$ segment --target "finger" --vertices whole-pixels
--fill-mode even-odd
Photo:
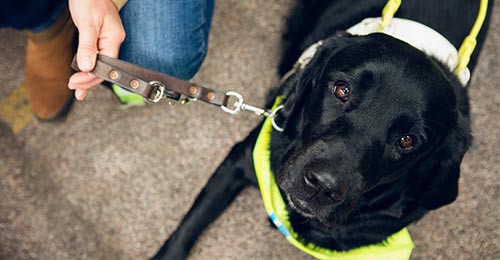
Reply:
[[[102,81],[102,79],[98,78],[96,78],[96,79],[88,83],[84,84],[78,84],[69,88],[74,87],[75,91],[75,98],[80,101],[84,99],[89,91],[93,89],[95,86],[99,85]]]
[[[78,90],[75,90],[75,98],[80,101],[83,101],[87,94],[87,90],[80,89],[76,89]]]
[[[88,72],[77,72],[72,75],[69,80],[69,83],[76,84],[80,84],[84,83],[89,82],[98,77]]]
[[[84,89],[86,90],[91,89],[102,82],[103,80],[89,73],[85,73],[79,72],[81,73],[76,73],[70,77],[70,79],[68,83],[68,87],[71,89]]]
[[[69,79],[69,83],[76,84],[83,84],[94,80],[98,78],[100,78],[89,72],[76,72],[78,73],[74,73]]]
[[[86,72],[90,71],[94,68],[95,64],[97,51],[98,51],[97,46],[98,38],[99,36],[98,29],[93,26],[89,25],[79,26],[79,42],[77,52],[77,61],[78,65],[81,70]]]
[[[68,84],[68,88],[74,90],[80,89],[83,90],[89,90],[93,89],[101,83],[102,81],[101,79],[97,79],[93,81],[80,84]]]

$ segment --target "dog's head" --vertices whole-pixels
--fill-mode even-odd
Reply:
[[[297,74],[283,86],[285,105],[278,118],[285,128],[279,146],[284,147],[275,157],[281,160],[275,170],[278,183],[288,202],[295,210],[304,216],[317,219],[326,226],[333,226],[348,217],[355,209],[359,210],[361,200],[374,211],[393,209],[396,217],[406,212],[409,205],[426,210],[434,209],[453,201],[457,195],[460,162],[469,144],[468,126],[457,107],[456,95],[452,85],[457,82],[434,61],[407,44],[383,34],[374,34],[361,37],[333,37],[325,41],[306,68]],[[385,189],[392,196],[383,196],[379,189]]]

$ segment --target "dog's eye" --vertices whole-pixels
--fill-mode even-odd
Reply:
[[[410,149],[414,147],[416,141],[416,137],[414,135],[410,134],[407,134],[399,138],[398,143],[398,145],[402,148],[406,149]]]
[[[343,101],[347,101],[349,97],[350,93],[350,89],[348,84],[344,82],[339,82],[335,83],[333,91],[336,97],[342,100]]]

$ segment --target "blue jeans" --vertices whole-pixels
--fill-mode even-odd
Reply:
[[[191,79],[199,69],[207,53],[209,33],[214,7],[214,0],[129,0],[120,13],[126,33],[126,38],[121,47],[119,57],[120,59],[183,79]]]
[[[215,0],[129,0],[120,12],[121,17],[126,33],[126,38],[120,49],[119,58],[139,65],[183,79],[188,79],[194,76],[204,60],[208,47],[208,41]],[[67,0],[0,0],[0,27],[6,26],[40,32],[50,27],[67,5]]]

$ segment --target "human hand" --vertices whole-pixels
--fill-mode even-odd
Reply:
[[[125,33],[116,5],[110,0],[69,0],[69,8],[73,21],[79,32],[79,36],[77,54],[77,64],[81,71],[74,74],[69,79],[68,87],[75,90],[75,98],[78,100],[83,100],[89,90],[104,81],[88,72],[94,68],[96,61],[97,52],[115,58],[118,56],[120,46],[125,38]]]

